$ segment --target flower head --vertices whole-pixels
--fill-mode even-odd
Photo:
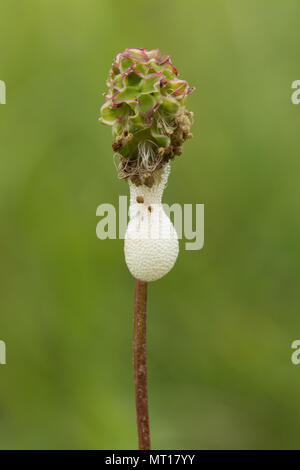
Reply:
[[[112,145],[113,150],[118,154],[121,161],[119,169],[121,178],[130,178],[136,184],[151,184],[155,170],[161,167],[176,155],[181,155],[183,142],[191,137],[190,128],[192,121],[192,113],[186,110],[185,106],[186,98],[193,90],[186,81],[178,78],[178,73],[171,61],[170,57],[161,53],[158,49],[153,50],[141,49],[127,49],[123,52],[118,53],[114,59],[107,82],[108,92],[104,94],[106,100],[101,109],[100,123],[112,126],[114,141]]]

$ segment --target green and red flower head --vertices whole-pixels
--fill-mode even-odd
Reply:
[[[112,145],[113,149],[120,157],[120,177],[129,178],[137,184],[151,184],[155,170],[161,167],[173,157],[182,153],[182,145],[185,140],[191,137],[190,128],[192,121],[192,113],[185,109],[186,97],[193,91],[185,80],[180,80],[176,69],[173,65],[169,56],[162,54],[159,50],[133,49],[126,49],[123,53],[118,53],[114,59],[107,82],[108,93],[104,94],[106,101],[102,107],[100,122],[112,126],[114,141]]]

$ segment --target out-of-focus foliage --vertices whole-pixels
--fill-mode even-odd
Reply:
[[[114,55],[128,47],[158,48],[169,55],[186,80],[197,87],[189,99],[189,107],[195,112],[194,137],[174,163],[165,196],[165,203],[205,203],[205,247],[199,251],[185,251],[183,243],[178,261],[170,275],[149,287],[148,322],[149,394],[153,448],[299,448],[300,420],[300,367],[291,364],[291,341],[300,338],[299,301],[300,252],[299,243],[300,108],[291,104],[291,81],[300,79],[299,48],[300,2],[275,0],[181,1],[124,2],[113,0],[60,1],[2,0],[0,4],[0,77],[7,85],[7,105],[0,105],[0,261],[0,338],[7,343],[7,365],[0,365],[0,448],[136,448],[136,431],[131,349],[132,331],[133,282],[124,262],[122,239],[101,241],[95,235],[97,205],[104,203],[118,204],[118,196],[128,194],[127,184],[117,179],[112,157],[110,132],[97,122],[106,78]]]

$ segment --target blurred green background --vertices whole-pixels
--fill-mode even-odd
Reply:
[[[96,237],[96,207],[103,202],[117,204],[119,195],[129,194],[127,184],[118,180],[112,158],[110,129],[97,123],[107,75],[114,55],[127,47],[159,48],[171,56],[181,75],[196,89],[187,104],[195,112],[194,139],[186,144],[184,154],[174,162],[164,202],[205,203],[205,247],[199,251],[185,251],[183,243],[176,267],[169,275],[149,287],[148,320],[148,360],[150,413],[153,449],[299,448],[300,420],[300,367],[291,363],[291,341],[300,338],[299,297],[300,256],[299,239],[300,106],[291,105],[291,83],[300,78],[299,1],[272,0],[182,1],[51,0],[0,0],[0,78],[7,84],[7,105],[0,105],[0,206],[1,228],[0,338],[7,344],[7,365],[0,365],[0,446],[4,449],[96,449],[133,449],[137,447],[132,362],[133,280],[125,265],[122,240],[99,241]]]

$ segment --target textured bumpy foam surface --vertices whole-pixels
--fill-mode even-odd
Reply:
[[[130,219],[125,237],[125,257],[127,265],[132,275],[136,278],[147,282],[159,279],[169,272],[175,264],[179,250],[178,237],[175,228],[163,209],[161,202],[163,192],[170,170],[167,164],[157,176],[151,189],[144,185],[138,187],[130,182]]]

